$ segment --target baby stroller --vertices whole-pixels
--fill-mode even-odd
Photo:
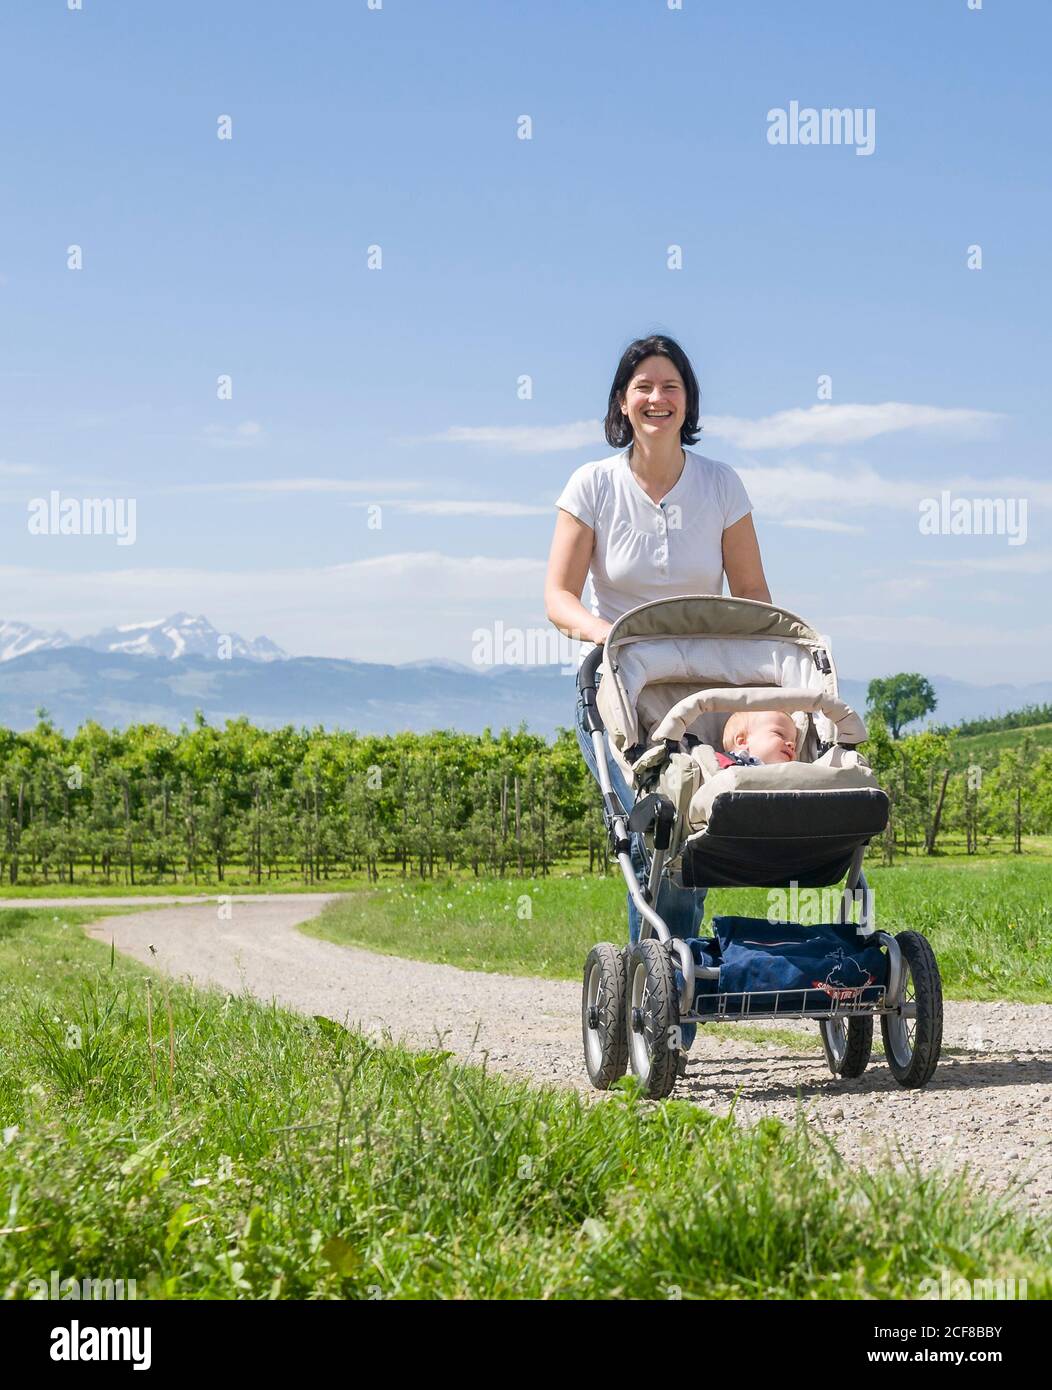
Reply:
[[[607,1090],[629,1067],[652,1099],[667,1096],[684,1070],[680,1025],[717,1019],[806,1018],[818,1019],[828,1067],[842,1078],[860,1076],[870,1060],[874,1017],[880,1017],[887,1064],[902,1087],[921,1087],[930,1079],[938,1062],[942,1032],[942,992],[937,962],[925,936],[909,930],[892,936],[875,928],[871,896],[862,869],[865,845],[888,825],[889,799],[855,746],[867,737],[863,720],[839,698],[835,668],[822,638],[802,619],[768,603],[700,594],[663,598],[634,608],[615,621],[603,645],[590,652],[578,672],[585,727],[594,741],[608,840],[642,920],[639,942],[622,949],[606,942],[591,949],[583,973],[582,1028],[587,1071],[594,1087]],[[808,924],[767,918],[714,917],[712,938],[674,939],[656,908],[664,875],[681,887],[766,887],[770,889],[828,889],[844,880],[842,892],[806,896],[833,898],[835,920]],[[797,762],[720,767],[716,754],[730,712],[772,709],[788,712],[798,727]],[[633,807],[623,807],[611,784],[607,747],[633,793]],[[644,835],[646,875],[641,887],[630,857],[629,831]]]

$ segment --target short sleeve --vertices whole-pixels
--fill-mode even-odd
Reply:
[[[726,465],[721,469],[724,518],[723,527],[727,529],[753,510],[752,503],[738,474],[730,467]]]
[[[584,464],[573,473],[555,503],[556,507],[568,512],[593,529],[595,528],[596,502],[595,493],[596,473],[594,468]]]

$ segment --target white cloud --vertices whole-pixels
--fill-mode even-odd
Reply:
[[[441,433],[407,439],[401,442],[431,442],[472,444],[511,452],[528,453],[559,452],[580,447],[601,444],[606,447],[602,420],[585,420],[562,425],[548,426],[481,426],[475,427],[453,426]]]
[[[235,447],[237,448],[250,447],[260,444],[266,437],[263,427],[257,421],[245,420],[234,426],[210,424],[205,427],[204,436],[207,443],[214,447],[227,448]]]
[[[983,479],[966,476],[946,478],[887,478],[865,463],[841,469],[822,469],[790,461],[781,466],[741,465],[735,468],[759,514],[798,516],[802,507],[812,506],[822,511],[843,514],[869,513],[878,509],[912,511],[919,518],[919,506],[923,499],[938,499],[942,490],[948,490],[952,497],[1023,497],[1032,503],[1052,503],[1052,482],[1009,475]]]
[[[112,589],[123,606],[129,595],[156,596],[150,606],[162,606],[168,601],[164,596],[186,587],[205,597],[180,599],[175,608],[193,610],[221,588],[226,592],[248,595],[258,591],[265,602],[267,594],[283,592],[286,585],[308,587],[316,583],[364,584],[375,579],[404,584],[406,592],[421,596],[420,583],[462,584],[464,594],[470,594],[478,580],[512,589],[522,576],[544,576],[546,562],[539,557],[459,556],[433,550],[391,553],[326,566],[232,571],[197,568],[153,568],[97,570],[75,572],[39,569],[26,566],[0,566],[0,581],[22,585],[27,595],[43,591],[82,598],[87,609]],[[378,596],[369,591],[361,596],[372,600]]]
[[[383,497],[385,491],[412,491],[424,486],[420,481],[376,478],[363,480],[315,478],[286,478],[282,479],[260,479],[226,482],[181,484],[155,490],[167,493],[348,494],[364,494],[364,499],[355,506],[382,505],[410,513],[443,516],[489,516],[493,517],[554,516],[553,505],[488,499],[412,499]]]
[[[893,600],[904,600],[931,589],[932,585],[930,578],[923,576],[908,577],[904,576],[894,576],[882,579],[870,586],[871,589]]]
[[[40,470],[32,465],[0,461],[0,474],[12,476],[20,476],[38,473]]]
[[[869,466],[861,465],[851,470],[825,470],[790,462],[783,466],[741,466],[736,469],[758,511],[776,515],[787,513],[798,515],[802,507],[813,506],[840,512],[870,511],[874,507],[916,508],[924,490],[915,480],[894,480],[883,477]]]
[[[1002,605],[1008,605],[1014,602],[1013,596],[1001,590],[983,589],[983,590],[969,590],[969,600],[973,602],[996,603]]]
[[[901,649],[909,646],[965,649],[974,654],[975,661],[968,679],[975,679],[985,674],[988,664],[982,649],[1014,647],[1021,650],[1036,642],[1045,644],[1052,640],[1052,625],[1022,629],[996,625],[980,625],[969,621],[956,622],[936,614],[851,614],[825,617],[820,631],[838,633],[841,645],[847,638],[864,640],[866,645],[885,642],[897,645]]]
[[[949,490],[953,498],[965,497],[972,498],[1023,498],[1032,503],[1052,504],[1052,481],[1007,474],[989,478],[974,478],[967,475],[952,479],[926,483],[928,495],[938,500],[941,490]]]
[[[778,523],[784,527],[814,530],[837,533],[863,533],[865,528],[860,525],[846,523],[833,520],[827,520],[816,518],[792,518],[783,520]]]
[[[702,417],[703,434],[725,439],[743,449],[787,449],[808,445],[842,445],[863,442],[885,434],[916,430],[934,431],[960,438],[983,437],[1002,416],[994,412],[964,408],[951,408],[896,402],[874,404],[852,403],[839,404],[819,403],[807,408],[794,408],[757,419],[732,416]],[[583,446],[606,445],[601,418],[551,426],[453,426],[438,434],[416,437],[402,442],[465,443],[523,453],[557,452]]]
[[[985,434],[1001,416],[988,411],[887,402],[879,404],[846,403],[842,405],[822,404],[786,410],[756,420],[732,416],[714,416],[703,419],[704,433],[725,439],[743,449],[788,449],[809,445],[841,445],[859,443],[890,433],[912,430],[932,430],[958,437],[971,438]]]
[[[245,492],[258,493],[363,493],[375,495],[385,490],[411,490],[422,486],[418,481],[381,478],[358,480],[304,477],[294,478],[258,479],[224,482],[201,482],[175,485],[155,491],[171,493]]]
[[[1052,552],[1032,551],[1020,547],[1000,554],[985,556],[975,555],[949,559],[921,559],[916,562],[923,566],[949,572],[984,573],[999,573],[1017,575],[1041,575],[1052,573]]]
[[[396,581],[407,581],[414,585],[424,579],[453,584],[465,582],[470,586],[480,579],[506,587],[510,581],[513,587],[521,576],[543,576],[546,569],[545,560],[533,557],[455,556],[436,551],[394,553],[327,567],[326,572],[351,578],[373,575]]]
[[[470,516],[511,517],[541,515],[554,516],[553,506],[493,500],[462,500],[399,500],[382,503],[410,513],[449,516]]]

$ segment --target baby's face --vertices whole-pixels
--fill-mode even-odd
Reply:
[[[750,716],[747,736],[745,742],[750,754],[764,764],[769,764],[795,760],[797,732],[795,723],[788,714],[779,712],[761,712]]]

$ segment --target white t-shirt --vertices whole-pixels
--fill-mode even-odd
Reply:
[[[611,622],[629,609],[655,599],[684,594],[722,594],[723,587],[722,532],[751,511],[753,506],[737,473],[730,466],[685,449],[686,458],[679,480],[658,504],[648,497],[631,472],[627,449],[608,458],[584,464],[574,471],[555,504],[593,528],[595,539],[590,568],[592,614]],[[593,644],[582,643],[581,660]]]

